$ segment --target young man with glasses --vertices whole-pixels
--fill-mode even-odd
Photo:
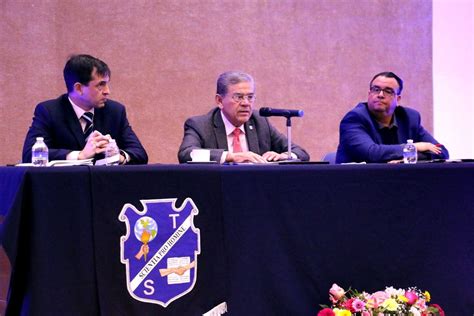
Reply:
[[[413,109],[405,107],[399,105],[403,88],[403,80],[391,72],[383,72],[374,76],[369,85],[368,102],[360,103],[353,109],[345,115],[340,124],[340,140],[336,157],[336,163],[357,162],[372,162],[376,163],[400,161],[403,157],[403,145],[409,139],[413,139],[418,152],[419,159],[425,160],[436,159],[446,159],[450,157],[446,148],[435,140],[429,132],[425,130],[421,124],[421,118],[419,113]]]
[[[262,117],[253,109],[256,97],[254,79],[248,74],[235,71],[229,71],[220,75],[217,81],[217,90],[215,98],[217,106],[205,115],[189,118],[184,124],[184,136],[178,152],[178,157],[180,164],[191,160],[190,154],[193,149],[210,149],[210,161],[216,161],[220,163],[229,162],[239,162],[263,163],[288,159],[287,152],[287,138],[273,127],[266,118]],[[292,153],[294,157],[303,161],[309,160],[309,156],[305,150],[296,144],[292,144]]]

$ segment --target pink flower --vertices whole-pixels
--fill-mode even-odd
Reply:
[[[330,300],[334,303],[335,303],[343,297],[345,293],[344,289],[340,287],[336,284],[334,283],[330,289],[329,292],[330,296]]]
[[[406,293],[405,291],[405,296],[408,300],[407,303],[408,305],[412,305],[415,304],[418,299],[418,297],[416,293],[415,292],[407,291]]]
[[[418,309],[423,310],[425,310],[427,308],[425,299],[421,298],[420,298],[416,301],[415,305]]]
[[[361,300],[357,298],[352,302],[352,307],[355,312],[361,312],[365,306],[365,303]]]
[[[335,316],[335,314],[333,310],[329,308],[326,308],[322,309],[322,310],[318,312],[317,316]]]
[[[383,291],[379,291],[377,292],[376,292],[371,295],[370,294],[370,298],[374,300],[374,308],[377,308],[387,299],[391,297],[386,293]]]
[[[363,311],[362,314],[362,316],[372,316],[371,312],[367,311]]]
[[[353,306],[353,302],[357,299],[355,298],[351,298],[345,302],[344,305],[345,309],[349,310],[351,313],[355,312],[355,310]]]

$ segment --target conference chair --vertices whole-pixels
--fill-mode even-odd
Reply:
[[[322,159],[324,161],[328,161],[330,165],[331,164],[335,164],[336,154],[336,152],[330,152],[326,153]]]

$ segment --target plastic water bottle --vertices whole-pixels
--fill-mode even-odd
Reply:
[[[47,166],[48,162],[48,148],[44,142],[44,138],[42,137],[37,137],[35,143],[32,148],[32,160],[33,166],[39,166],[37,167]]]
[[[403,160],[405,164],[413,164],[417,163],[417,151],[412,139],[408,139],[406,144],[404,145],[403,150]]]
[[[115,140],[111,139],[108,144],[105,153],[106,165],[110,166],[111,165],[118,165],[120,161],[120,152]]]

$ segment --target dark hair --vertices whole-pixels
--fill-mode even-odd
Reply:
[[[397,94],[398,95],[400,95],[403,89],[403,80],[394,73],[392,72],[382,72],[380,73],[375,75],[370,82],[369,88],[373,87],[372,86],[373,81],[378,77],[381,76],[389,78],[394,78],[397,82],[399,86],[399,88]]]
[[[227,87],[230,85],[236,84],[242,82],[249,82],[254,83],[254,81],[253,77],[246,73],[238,71],[229,71],[222,73],[219,77],[218,76],[216,93],[222,96],[225,96],[228,90]]]
[[[111,72],[107,64],[99,59],[89,55],[83,54],[78,55],[72,55],[67,62],[64,68],[63,73],[66,86],[69,93],[73,91],[75,82],[78,82],[86,86],[92,79],[92,74],[95,67],[97,75],[104,76],[111,76]]]

